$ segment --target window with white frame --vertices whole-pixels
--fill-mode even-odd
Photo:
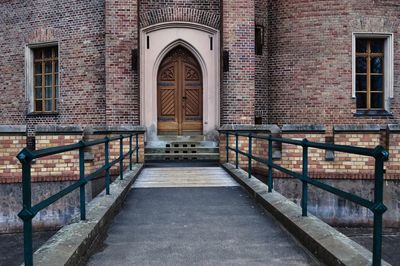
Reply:
[[[353,36],[353,95],[356,99],[356,105],[357,113],[366,114],[378,114],[390,111],[390,100],[393,96],[393,47],[392,34],[382,34],[356,33]]]
[[[29,113],[52,113],[57,112],[57,106],[59,91],[59,70],[58,49],[58,45],[55,43],[47,43],[47,44],[28,46],[26,52],[26,87],[29,104]]]

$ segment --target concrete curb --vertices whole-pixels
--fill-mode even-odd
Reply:
[[[107,228],[109,224],[117,213],[124,201],[133,183],[144,167],[140,164],[134,166],[133,171],[127,171],[124,175],[124,180],[116,179],[110,186],[110,191],[111,195],[106,195],[104,190],[90,202],[86,205],[87,213],[87,221],[79,221],[79,217],[74,218],[72,223],[63,227],[51,238],[34,253],[34,265],[54,266],[63,265],[84,265],[97,246],[101,243],[102,239],[106,236]]]
[[[247,173],[240,169],[236,169],[232,164],[223,164],[222,167],[243,186],[247,189],[250,194],[260,203],[295,237],[318,259],[323,263],[327,265],[342,265],[361,266],[372,265],[372,253],[346,236],[336,230],[316,217],[310,214],[306,217],[301,217],[301,208],[294,203],[275,191],[268,193],[268,186],[255,178],[249,179]],[[391,265],[386,262],[382,260],[382,265]]]

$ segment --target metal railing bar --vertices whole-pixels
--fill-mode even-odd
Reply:
[[[37,204],[31,207],[30,210],[34,215],[34,216],[41,210],[47,207],[58,200],[62,198],[66,195],[72,192],[78,188],[83,184],[87,183],[87,181],[82,181],[80,180],[76,182],[67,187],[53,195]]]
[[[360,197],[344,191],[338,189],[316,180],[309,177],[304,178],[302,174],[291,171],[276,164],[272,163],[271,167],[291,176],[322,189],[330,192],[336,195],[344,198],[351,201],[359,204],[369,209],[371,209],[374,203],[370,201],[364,199]]]

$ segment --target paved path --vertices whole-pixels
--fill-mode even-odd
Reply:
[[[144,169],[137,183],[145,183],[146,176],[152,177],[152,182],[157,183],[153,176],[159,176],[159,183],[156,188],[143,188],[136,185],[130,193],[122,210],[115,218],[108,231],[108,237],[105,241],[103,250],[93,256],[88,264],[93,265],[204,265],[280,265],[284,266],[295,265],[318,265],[274,219],[254,202],[245,191],[225,174],[225,180],[219,175],[220,182],[230,182],[230,186],[210,187],[198,187],[200,180],[193,187],[170,187],[164,176],[171,176],[170,169]],[[217,175],[218,169],[206,168],[189,171],[203,171]],[[177,180],[171,180],[176,186]],[[160,183],[165,184],[160,189]]]

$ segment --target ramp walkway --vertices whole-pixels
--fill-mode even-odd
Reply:
[[[189,168],[145,168],[134,184],[132,189],[127,197],[121,212],[115,217],[109,228],[107,237],[102,250],[92,256],[87,265],[243,265],[319,265],[312,256],[285,231],[273,217],[262,208],[220,167],[191,167]]]

